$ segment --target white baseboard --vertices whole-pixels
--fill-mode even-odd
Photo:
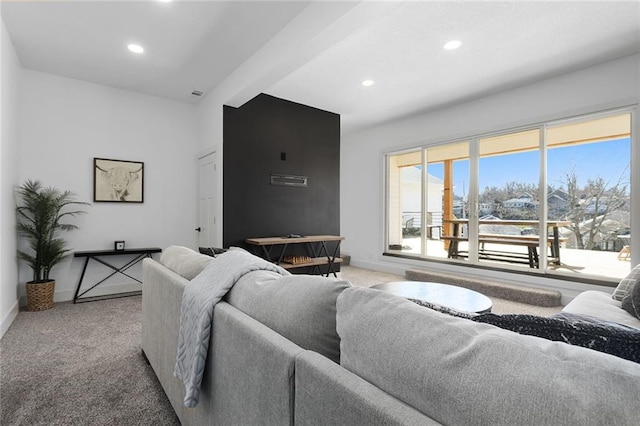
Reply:
[[[2,320],[0,324],[0,339],[2,338],[13,322],[18,314],[19,310],[19,302],[17,299],[14,304],[11,308],[6,316]]]
[[[141,291],[141,284],[137,283],[131,283],[127,284],[121,284],[106,286],[100,286],[95,288],[86,294],[82,296],[82,298],[100,296],[104,296],[119,293],[123,293],[137,291]],[[68,301],[73,300],[75,290],[67,290],[54,294],[54,301]]]

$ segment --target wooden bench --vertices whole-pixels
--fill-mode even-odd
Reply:
[[[478,242],[480,246],[478,251],[479,259],[501,261],[512,263],[528,264],[532,268],[539,268],[539,258],[538,249],[540,242],[539,236],[535,235],[514,235],[492,234],[479,234]],[[459,250],[459,242],[468,242],[468,237],[441,236],[441,239],[450,242],[448,252],[448,258],[464,258],[468,257],[468,252]],[[485,244],[494,244],[522,246],[527,247],[527,253],[522,253],[498,250],[490,250],[486,248]],[[547,259],[551,262],[559,263],[559,250],[552,250],[552,256]],[[553,248],[554,241],[554,237],[547,237],[547,246]],[[558,240],[561,241],[566,241],[566,237]]]

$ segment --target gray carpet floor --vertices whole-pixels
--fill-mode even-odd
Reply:
[[[0,425],[180,425],[178,420],[151,368],[141,355],[141,296],[76,304],[59,302],[54,309],[40,312],[21,311],[0,342]],[[367,287],[382,282],[403,281],[404,277],[344,265],[340,276],[355,285]],[[493,298],[493,313],[524,313],[547,316],[557,312],[560,308],[545,308]]]
[[[0,424],[4,426],[13,425],[176,425],[180,424],[151,368],[141,355],[141,296],[136,296],[81,304],[59,303],[53,309],[40,312],[20,312],[0,343]]]

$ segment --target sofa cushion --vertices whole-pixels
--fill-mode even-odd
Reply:
[[[501,315],[491,314],[481,314],[473,317],[472,321],[489,324],[521,334],[539,337],[583,347],[617,356],[640,364],[640,329],[606,321],[603,321],[591,316],[565,313],[562,312],[551,317],[543,317],[532,315],[510,314]]]
[[[337,327],[341,342],[341,365],[375,385],[443,424],[634,424],[637,420],[637,396],[640,391],[640,365],[617,357],[558,342],[518,334],[492,326],[454,317],[423,308],[407,300],[382,292],[364,288],[353,288],[344,290],[337,300]]]
[[[636,318],[621,308],[621,302],[612,299],[610,294],[599,291],[589,290],[581,293],[562,309],[562,312],[594,316],[602,320],[614,322],[638,328],[640,328],[640,320]]]
[[[209,263],[212,259],[211,257],[198,253],[187,247],[172,245],[163,250],[160,260],[160,263],[166,267],[177,273],[189,281],[196,277]]]
[[[640,279],[640,263],[634,267],[626,277],[621,280],[611,296],[614,300],[621,301],[632,289],[636,285]]]
[[[303,348],[315,351],[336,362],[340,360],[340,343],[336,328],[336,299],[343,290],[350,287],[349,283],[319,276],[301,275],[282,276],[261,271],[257,271],[248,274],[238,280],[227,296],[228,303],[274,330]]]
[[[216,257],[216,255],[224,253],[228,250],[223,248],[209,247],[199,247],[199,252],[202,254],[207,255],[211,257]]]
[[[621,308],[640,319],[640,284],[636,284],[633,288],[623,299],[621,303]]]

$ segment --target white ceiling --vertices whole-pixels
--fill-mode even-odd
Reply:
[[[253,76],[242,92],[229,96],[228,104],[237,106],[261,92],[341,114],[343,133],[414,114],[439,108],[612,59],[640,52],[640,1],[391,1],[387,2],[217,1],[178,1],[163,3],[151,1],[31,1],[1,2],[2,17],[24,68],[50,73],[195,104],[203,98],[191,96],[193,89],[211,93],[251,66]],[[147,50],[137,57],[126,50],[127,43],[138,42]],[[442,49],[444,42],[454,39],[462,40],[462,48],[452,51]],[[359,84],[366,79],[376,80],[370,88]]]

